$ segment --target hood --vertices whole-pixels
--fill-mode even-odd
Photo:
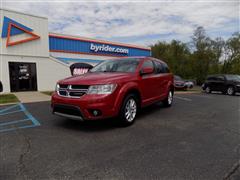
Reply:
[[[64,84],[79,85],[92,85],[101,84],[116,83],[125,79],[128,80],[133,76],[133,73],[129,73],[113,72],[90,72],[85,74],[77,76],[73,76],[59,81],[58,83]]]

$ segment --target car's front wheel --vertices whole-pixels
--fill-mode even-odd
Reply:
[[[229,86],[227,89],[227,94],[230,95],[234,95],[235,93],[234,87],[233,86]]]
[[[211,93],[211,89],[208,85],[205,90],[206,93]]]
[[[134,123],[138,110],[138,101],[137,97],[134,94],[130,94],[126,96],[124,100],[120,111],[120,116],[119,114],[121,123],[123,126],[128,126]]]
[[[173,91],[170,90],[168,93],[168,95],[166,99],[164,100],[163,101],[164,106],[166,107],[170,107],[172,105],[173,101]]]

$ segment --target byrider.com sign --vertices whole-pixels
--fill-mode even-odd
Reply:
[[[90,45],[90,50],[96,52],[96,53],[99,52],[105,52],[116,53],[127,54],[129,53],[129,49],[125,48],[121,48],[113,47],[109,45],[105,45],[105,44],[100,45],[92,43]]]

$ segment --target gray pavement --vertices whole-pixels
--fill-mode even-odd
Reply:
[[[50,102],[31,103],[23,104],[22,108],[18,105],[11,109],[10,106],[0,108],[0,179],[86,179],[174,179],[181,180],[190,179],[215,180],[227,178],[233,180],[240,179],[238,164],[240,157],[240,96],[233,97],[217,94],[177,94],[172,108],[165,108],[158,104],[142,109],[135,124],[131,127],[121,128],[115,123],[114,119],[83,123],[58,117],[51,114]],[[1,126],[1,123],[26,119],[28,120],[5,126]],[[3,108],[10,108],[4,112]]]

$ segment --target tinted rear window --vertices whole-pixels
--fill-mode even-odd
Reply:
[[[169,73],[169,69],[167,65],[164,63],[158,61],[154,61],[155,67],[155,72],[158,73]]]

